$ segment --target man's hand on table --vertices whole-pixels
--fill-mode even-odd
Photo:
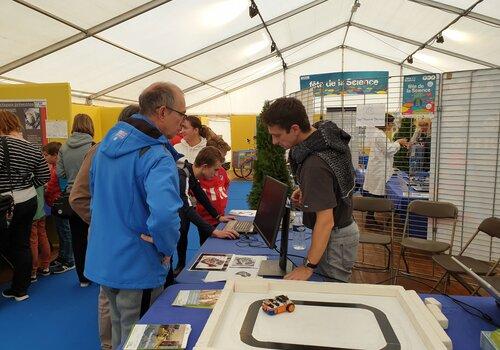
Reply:
[[[297,267],[292,271],[284,277],[284,279],[291,280],[299,280],[306,281],[311,277],[313,273],[313,269],[304,266],[301,266]]]

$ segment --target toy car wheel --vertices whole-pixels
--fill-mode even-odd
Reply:
[[[288,312],[293,312],[295,308],[295,305],[293,304],[289,304],[286,309]]]

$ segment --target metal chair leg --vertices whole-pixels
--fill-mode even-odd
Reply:
[[[404,249],[405,248],[401,247],[396,268],[396,272],[395,272],[393,284],[397,284],[397,279],[399,275],[400,267],[401,260],[403,255],[404,255]]]
[[[443,275],[434,286],[430,291],[429,293],[431,293],[435,290],[438,290],[438,287],[441,282],[446,276],[447,278],[448,272],[444,273]]]

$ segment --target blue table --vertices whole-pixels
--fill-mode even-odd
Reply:
[[[187,349],[192,349],[196,343],[210,315],[211,310],[207,309],[186,308],[182,307],[175,307],[171,305],[180,290],[213,289],[223,289],[224,283],[222,282],[208,284],[204,283],[198,284],[179,284],[173,285],[165,290],[139,322],[143,324],[153,323],[160,324],[185,323],[191,324],[192,330],[188,343]],[[447,332],[452,340],[454,350],[471,350],[480,349],[479,345],[480,333],[481,330],[492,330],[495,328],[482,320],[467,313],[460,307],[449,299],[440,295],[431,295],[443,304],[443,312],[449,320],[449,327]],[[461,296],[454,297],[478,308],[492,317],[496,323],[500,323],[500,308],[496,306],[493,298],[483,297]],[[421,298],[427,297],[428,295],[421,295]]]
[[[248,236],[249,240],[245,239],[233,240],[210,238],[205,242],[193,258],[176,278],[176,283],[202,283],[208,272],[202,271],[188,271],[193,264],[201,253],[218,253],[244,255],[262,255],[274,260],[280,258],[277,251],[269,249],[262,239],[259,234],[253,234]],[[299,251],[292,248],[293,232],[290,230],[290,236],[288,247],[288,256],[295,264],[299,265],[303,263],[303,260],[311,244],[311,236],[309,229],[306,233],[306,249]],[[313,275],[310,280],[313,281],[322,281],[323,279],[317,275]],[[279,241],[275,244],[279,247]],[[280,239],[280,235],[278,235],[278,240]],[[290,255],[297,255],[297,257]]]

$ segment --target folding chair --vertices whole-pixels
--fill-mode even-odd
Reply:
[[[455,257],[461,262],[472,269],[478,275],[490,276],[495,274],[495,270],[500,261],[500,257],[492,266],[490,262],[483,261],[462,255],[481,231],[487,234],[491,237],[491,240],[500,238],[500,218],[491,217],[482,221],[474,234],[465,245],[459,253]],[[456,280],[466,289],[472,294],[476,293],[478,289],[473,289],[462,277],[465,273],[462,268],[451,259],[451,255],[436,255],[431,258],[446,271],[433,288],[431,292],[438,287],[440,283],[444,280],[444,286],[443,291],[446,292],[447,286],[449,284],[450,276]]]
[[[408,205],[401,244],[401,250],[397,266],[394,282],[395,284],[399,274],[401,258],[403,259],[407,274],[411,275],[405,254],[407,250],[411,250],[435,254],[442,253],[449,249],[449,254],[451,254],[455,233],[456,223],[458,214],[458,210],[454,204],[446,202],[418,200],[414,200]],[[426,217],[432,219],[432,236],[430,240],[421,238],[409,237],[409,218],[410,214],[414,214]],[[450,243],[442,242],[436,240],[437,226],[437,220],[441,219],[449,219],[453,220]]]
[[[386,249],[388,254],[387,265],[384,267],[370,266],[366,266],[366,264],[358,264],[355,268],[365,268],[378,271],[387,271],[391,269],[392,261],[394,225],[394,212],[393,203],[391,200],[384,198],[378,198],[354,196],[353,199],[353,210],[363,213],[371,212],[376,213],[390,213],[391,217],[390,230],[390,234],[385,234],[366,232],[361,231],[360,234],[359,243],[364,244],[381,245]],[[382,232],[385,232],[385,222],[384,224]]]

